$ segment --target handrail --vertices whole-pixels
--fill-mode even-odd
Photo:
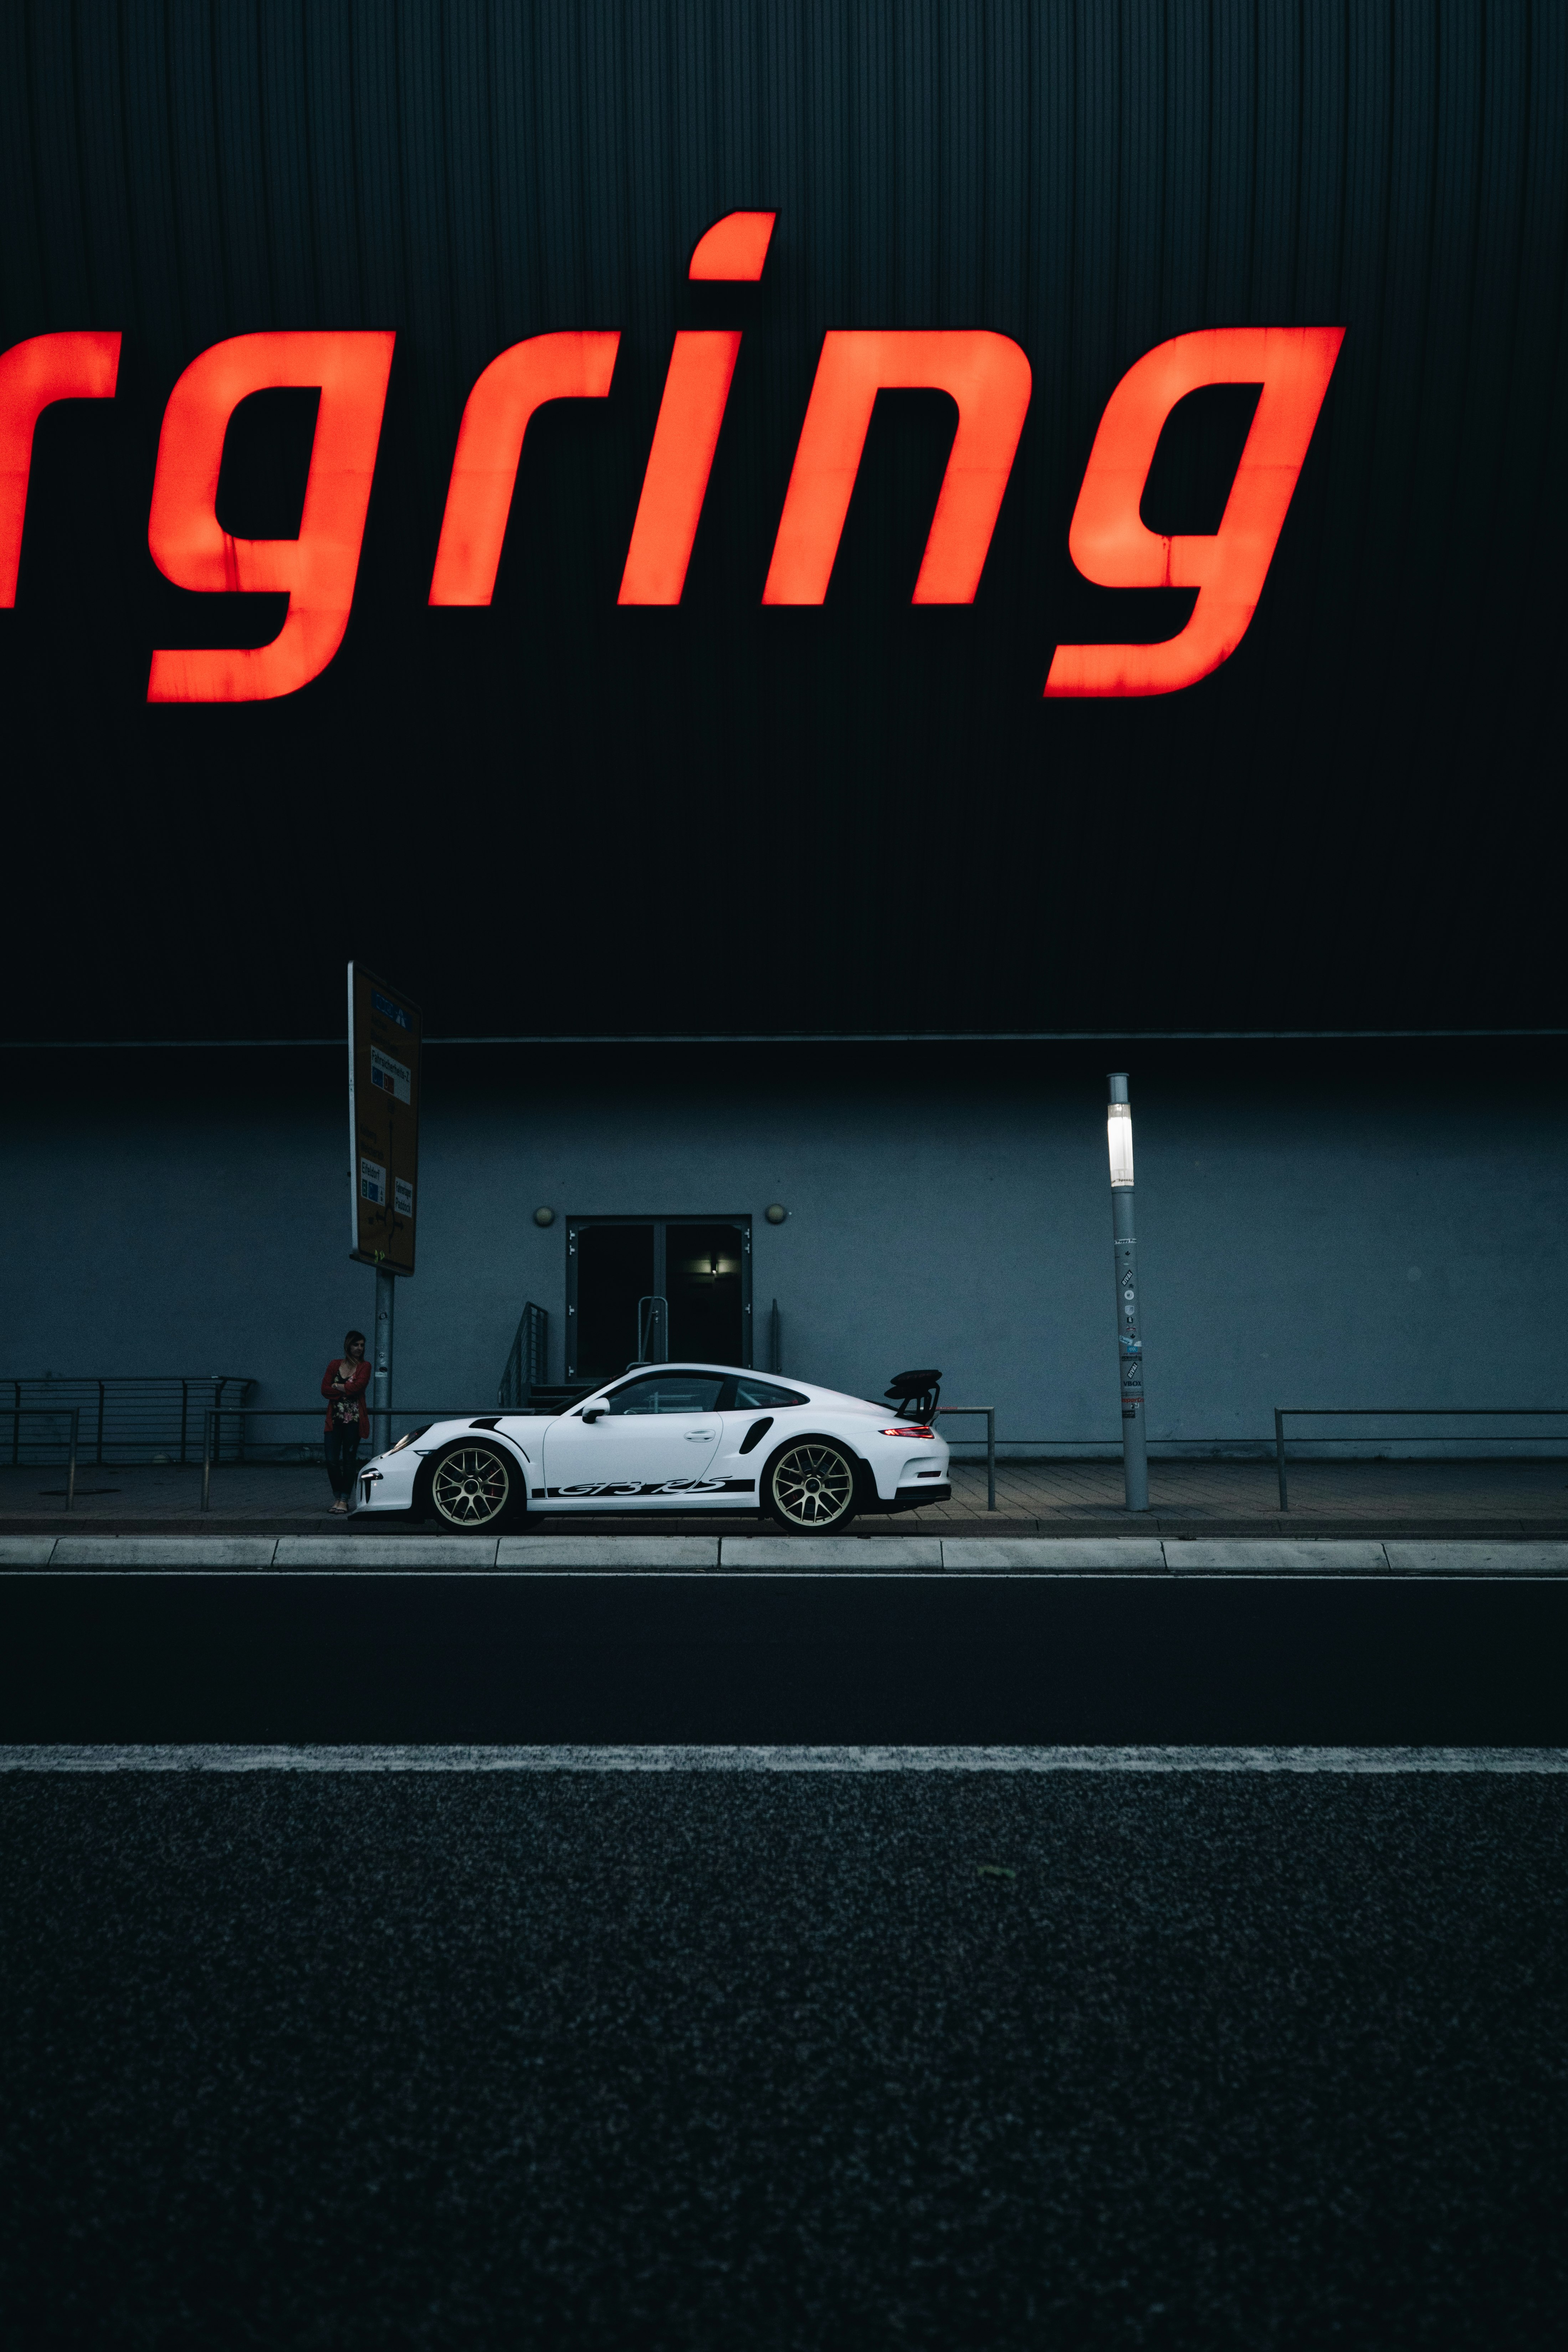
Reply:
[[[321,1401],[298,1408],[266,1408],[238,1405],[207,1407],[204,1409],[201,1511],[210,1509],[211,1472],[214,1465],[216,1427],[222,1418],[237,1415],[246,1418],[300,1418],[316,1416],[324,1411]],[[473,1408],[393,1406],[375,1417],[386,1419],[390,1436],[390,1423],[396,1419],[424,1419],[427,1422],[448,1419],[490,1420],[504,1417],[503,1412]]]
[[[639,1298],[637,1305],[637,1356],[636,1360],[639,1363],[668,1362],[668,1311],[667,1297],[659,1294],[647,1294]],[[654,1353],[655,1345],[661,1352]]]
[[[548,1312],[531,1299],[524,1304],[498,1389],[497,1403],[501,1410],[519,1410],[527,1403],[534,1387],[546,1385]]]
[[[1274,1408],[1276,1454],[1280,1511],[1289,1512],[1284,1424],[1287,1417],[1347,1418],[1362,1417],[1384,1419],[1419,1417],[1460,1418],[1489,1417],[1528,1418],[1568,1418],[1568,1408],[1511,1407],[1468,1408],[1436,1406],[1423,1408]],[[1312,1441],[1321,1444],[1357,1443],[1357,1438],[1321,1435]]]
[[[10,1401],[4,1408],[12,1417],[11,1460],[20,1465],[20,1413],[65,1413],[77,1405],[83,1415],[83,1434],[100,1467],[162,1465],[174,1458],[183,1464],[190,1458],[192,1405],[255,1393],[256,1376],[212,1372],[202,1375],[129,1375],[52,1374],[0,1377],[0,1395]]]
[[[934,1419],[945,1414],[983,1415],[987,1421],[987,1510],[994,1513],[997,1507],[995,1497],[995,1449],[994,1408],[991,1406],[961,1407],[944,1404],[939,1406]]]
[[[49,1406],[26,1407],[14,1404],[0,1408],[0,1413],[13,1418],[14,1432],[19,1432],[20,1418],[41,1418],[57,1419],[64,1415],[68,1418],[70,1428],[68,1459],[68,1480],[65,1507],[68,1513],[73,1511],[79,1444],[80,1406]]]

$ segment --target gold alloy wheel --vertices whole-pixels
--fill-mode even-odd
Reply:
[[[502,1515],[511,1493],[511,1477],[509,1465],[496,1451],[483,1446],[460,1446],[443,1457],[435,1466],[431,1483],[431,1499],[438,1516],[454,1526],[471,1528],[487,1526]]]
[[[790,1527],[817,1530],[835,1524],[850,1514],[854,1501],[854,1475],[848,1460],[836,1448],[823,1444],[806,1443],[791,1447],[777,1460],[770,1475],[771,1495],[780,1515]]]

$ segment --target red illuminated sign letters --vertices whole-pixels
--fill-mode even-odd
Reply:
[[[774,211],[737,211],[725,215],[703,235],[694,249],[689,269],[690,280],[741,282],[760,281],[776,218]]]
[[[150,702],[237,702],[273,698],[294,691],[324,671],[341,645],[352,604],[393,351],[391,331],[256,332],[209,348],[183,373],[170,395],[162,427],[149,523],[149,547],[161,571],[181,588],[209,593],[286,592],[290,601],[280,633],[263,647],[154,651],[147,692]],[[318,387],[321,394],[298,539],[259,541],[236,538],[224,530],[215,509],[228,418],[242,399],[265,389]]]
[[[484,605],[492,598],[527,425],[540,406],[557,398],[607,397],[619,341],[618,331],[541,334],[513,345],[482,371],[465,404],[428,601],[432,605]]]
[[[1341,346],[1343,329],[1217,329],[1183,335],[1145,354],[1117,384],[1099,427],[1069,530],[1069,552],[1084,577],[1107,587],[1196,587],[1199,596],[1186,625],[1175,637],[1152,645],[1069,645],[1058,647],[1044,689],[1047,697],[1130,697],[1166,693],[1189,686],[1214,670],[1237,648],[1252,618]],[[1162,537],[1147,530],[1140,517],[1140,503],[1163,425],[1178,401],[1197,388],[1255,382],[1262,390],[1217,534]]]
[[[623,605],[667,605],[679,603],[742,338],[737,331],[707,331],[677,333],[617,602]],[[719,221],[698,243],[688,271],[692,280],[755,282],[761,278],[775,217],[772,213],[734,213]]]
[[[58,401],[83,398],[113,398],[116,388],[121,336],[117,332],[84,331],[45,334],[19,343],[0,356],[0,606],[14,607],[36,422],[44,408]]]
[[[617,601],[620,604],[665,605],[679,603],[742,337],[740,331],[680,331],[676,337]]]
[[[284,592],[289,600],[281,630],[268,646],[154,651],[147,691],[150,702],[242,702],[289,695],[321,674],[341,645],[352,608],[395,341],[392,331],[300,331],[241,335],[201,353],[174,383],[163,420],[147,535],[154,562],[178,587],[211,594]],[[1186,625],[1161,644],[1058,645],[1043,690],[1048,698],[1141,697],[1180,690],[1215,671],[1242,641],[1258,601],[1344,336],[1340,327],[1212,329],[1178,336],[1143,355],[1114,387],[1093,443],[1068,537],[1071,558],[1085,578],[1106,588],[1196,590]],[[1032,396],[1031,363],[1017,343],[999,332],[969,330],[830,331],[825,337],[762,595],[764,605],[821,605],[826,595],[879,391],[935,388],[957,407],[955,433],[911,600],[920,605],[973,602]],[[618,330],[543,333],[511,345],[480,373],[464,407],[427,601],[435,606],[491,603],[527,426],[545,402],[608,396],[620,340]],[[742,341],[739,329],[677,332],[619,589],[621,605],[679,604]],[[121,338],[113,331],[41,334],[0,355],[0,605],[14,604],[36,419],[53,401],[114,396]],[[226,432],[237,404],[254,393],[281,387],[318,387],[320,400],[298,537],[243,540],[225,531],[216,509]],[[1178,403],[1193,391],[1231,383],[1259,386],[1258,404],[1217,531],[1162,536],[1144,524],[1140,509],[1162,430]],[[691,254],[691,280],[734,284],[761,279],[776,215],[736,211],[712,226]]]
[[[799,443],[763,599],[764,604],[820,604],[825,598],[879,389],[937,389],[950,394],[959,408],[957,427],[912,599],[917,604],[973,602],[1020,436],[1033,383],[1028,361],[1019,345],[1000,334],[977,331],[831,331],[826,335]]]

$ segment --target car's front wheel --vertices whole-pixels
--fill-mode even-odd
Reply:
[[[421,1481],[426,1513],[456,1532],[492,1533],[520,1519],[527,1507],[523,1468],[501,1446],[470,1440],[450,1445],[426,1464]]]
[[[825,1533],[842,1528],[853,1517],[857,1503],[856,1463],[841,1447],[825,1439],[810,1438],[787,1444],[771,1460],[763,1479],[763,1505],[777,1523],[791,1532]]]

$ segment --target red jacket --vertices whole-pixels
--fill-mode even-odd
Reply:
[[[321,1393],[330,1400],[324,1425],[328,1433],[336,1426],[345,1425],[342,1421],[335,1423],[331,1404],[340,1402],[356,1402],[358,1433],[362,1439],[369,1434],[369,1423],[363,1402],[363,1393],[372,1379],[372,1367],[368,1361],[363,1360],[353,1365],[348,1381],[340,1382],[340,1364],[352,1360],[336,1356],[329,1362],[321,1382]]]

